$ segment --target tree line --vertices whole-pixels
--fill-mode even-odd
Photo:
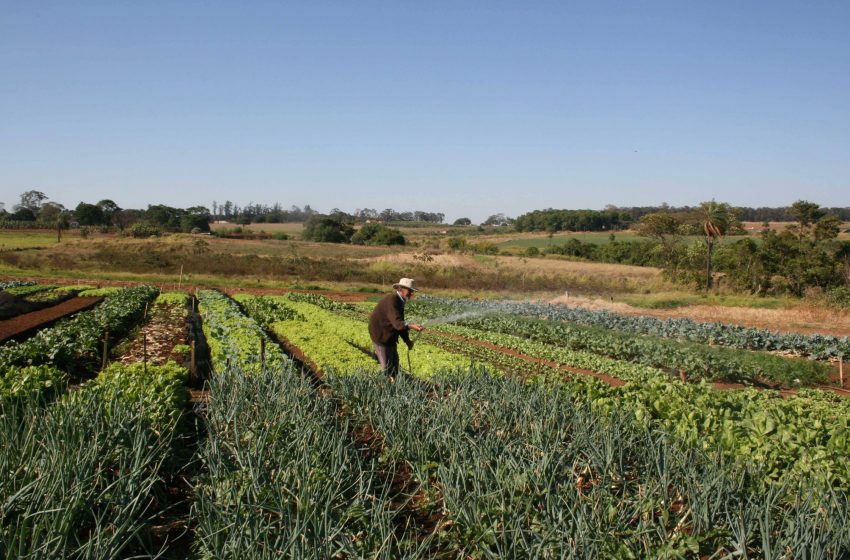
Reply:
[[[788,215],[793,222],[780,232],[765,225],[757,237],[746,237],[722,243],[718,242],[732,231],[740,230],[740,211],[726,204],[713,201],[703,203],[689,214],[660,212],[643,215],[636,228],[639,234],[654,241],[652,249],[658,263],[670,279],[704,285],[707,290],[712,289],[716,280],[721,280],[736,290],[759,294],[791,294],[802,297],[809,288],[825,290],[850,288],[850,242],[838,239],[842,220],[840,216],[810,201],[798,200],[789,207]],[[686,236],[695,233],[702,239],[684,242]]]
[[[799,200],[789,206],[782,222],[792,222],[781,231],[764,225],[755,236],[746,236],[739,219],[747,213],[726,203],[710,200],[697,206],[676,208],[662,207],[660,211],[643,214],[631,227],[645,240],[619,241],[613,230],[608,244],[588,243],[575,238],[540,249],[530,246],[525,252],[525,256],[560,255],[602,262],[660,267],[668,279],[707,290],[723,285],[734,291],[763,295],[789,294],[803,297],[811,288],[834,296],[835,304],[850,305],[850,242],[839,239],[843,214],[809,201]],[[553,211],[532,212],[535,219],[559,219],[586,220],[593,217],[592,211]],[[574,222],[559,221],[561,225]]]
[[[7,212],[4,208],[0,208],[0,224],[8,227],[12,226],[49,228],[60,230],[72,227],[97,228],[110,228],[137,236],[147,236],[165,232],[210,232],[211,213],[205,206],[195,206],[184,209],[158,204],[149,206],[145,209],[123,209],[110,199],[106,199],[93,203],[81,202],[73,209],[66,208],[61,204],[49,200],[47,195],[39,191],[31,190],[20,194],[20,203],[15,205],[12,212]]]
[[[545,231],[554,233],[560,231],[613,231],[630,228],[646,215],[663,214],[678,216],[679,220],[686,223],[693,220],[693,216],[701,212],[701,206],[682,206],[676,207],[663,204],[657,206],[631,207],[606,206],[604,210],[549,209],[531,211],[514,219],[513,224],[517,231]],[[793,222],[797,220],[796,211],[792,205],[783,207],[733,207],[737,221],[756,222]],[[850,207],[822,208],[826,214],[837,217],[840,221],[850,221]]]
[[[314,216],[321,214],[307,205],[301,208],[295,204],[286,209],[279,203],[269,205],[250,203],[244,206],[239,206],[228,200],[221,204],[213,200],[211,216],[213,220],[223,220],[244,225],[255,223],[297,223],[306,222]],[[351,213],[334,208],[327,214],[348,223],[380,222],[385,224],[393,222],[411,222],[442,223],[445,218],[445,213],[418,210],[412,211],[397,211],[391,208],[380,210],[368,208],[358,209]]]

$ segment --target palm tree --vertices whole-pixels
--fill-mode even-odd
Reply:
[[[728,203],[718,203],[713,199],[710,201],[701,203],[699,211],[699,220],[702,227],[707,249],[706,256],[706,289],[711,290],[713,284],[712,271],[712,255],[715,243],[719,239],[728,232],[730,226],[734,221],[734,214]]]

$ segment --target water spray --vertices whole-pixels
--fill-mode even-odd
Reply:
[[[453,323],[458,321],[477,318],[488,315],[499,313],[495,310],[480,310],[478,311],[468,311],[444,316],[428,319],[421,323],[423,329],[415,333],[411,339],[411,343],[415,343],[424,331],[426,327],[441,324]],[[410,356],[411,348],[408,348],[407,354],[408,366],[408,371],[412,373],[412,369]]]

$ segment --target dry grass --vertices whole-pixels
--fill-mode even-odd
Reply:
[[[643,282],[661,280],[661,271],[655,268],[581,261],[553,258],[528,258],[513,256],[475,256],[464,254],[440,254],[431,256],[433,264],[444,266],[458,266],[475,269],[485,269],[502,268],[509,270],[546,274],[574,274],[593,276],[609,279],[625,279]],[[417,261],[416,253],[395,253],[371,259],[377,262],[412,263]]]
[[[258,223],[241,226],[234,223],[214,223],[209,226],[212,231],[231,230],[240,226],[245,231],[249,231],[258,232],[262,231],[270,233],[283,232],[288,234],[299,235],[303,230],[303,223]]]
[[[622,314],[651,316],[663,319],[673,317],[680,318],[684,317],[703,322],[723,322],[770,329],[785,332],[797,332],[807,334],[829,334],[839,336],[850,336],[850,312],[802,304],[790,309],[759,309],[747,307],[729,307],[717,305],[696,305],[680,308],[659,310],[640,308],[623,303],[597,298],[571,297],[559,296],[550,302],[594,310],[606,310]]]

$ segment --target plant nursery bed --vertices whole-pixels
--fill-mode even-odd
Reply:
[[[103,299],[99,297],[76,297],[48,308],[20,315],[11,319],[0,321],[0,341],[18,337],[23,338],[39,329],[50,325],[61,318],[92,307]]]

